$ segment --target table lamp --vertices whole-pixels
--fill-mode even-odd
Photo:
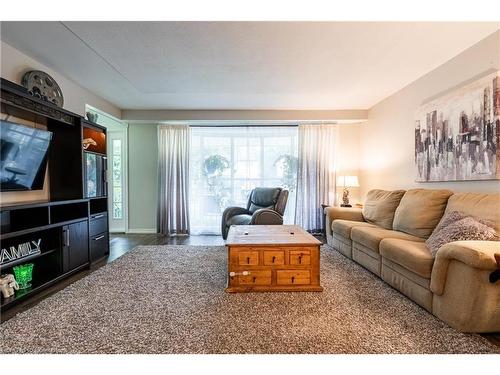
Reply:
[[[349,203],[349,188],[352,187],[359,187],[359,184],[357,176],[339,176],[337,179],[337,186],[342,186],[343,188],[343,194],[341,207],[352,207]]]

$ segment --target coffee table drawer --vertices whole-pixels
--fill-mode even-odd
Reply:
[[[263,264],[266,265],[284,265],[285,263],[285,252],[283,251],[273,250],[275,251],[263,251]]]
[[[259,265],[259,251],[240,251],[237,253],[238,259],[238,264],[241,266],[255,266]]]
[[[306,285],[311,283],[310,271],[309,270],[277,270],[277,285]]]
[[[311,257],[310,252],[309,250],[291,250],[290,253],[290,265],[310,265],[311,261]]]
[[[240,275],[239,278],[239,284],[242,285],[270,285],[271,283],[271,270],[264,270],[260,271],[250,271],[249,275]]]

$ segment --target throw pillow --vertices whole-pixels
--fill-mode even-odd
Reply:
[[[467,216],[463,218],[452,222],[445,226],[442,226],[439,231],[434,231],[430,237],[426,240],[426,244],[433,256],[435,256],[440,247],[450,242],[468,240],[492,240],[495,236],[495,229],[470,216]]]
[[[438,232],[445,227],[456,221],[460,220],[468,216],[469,215],[466,215],[460,211],[450,211],[452,212],[445,213],[436,227],[433,231],[433,234]]]
[[[467,217],[471,217],[483,224],[489,227],[494,228],[495,226],[493,222],[475,217],[471,215],[468,215],[460,211],[451,211],[444,214],[440,221],[434,230],[432,234],[439,232],[440,230],[454,222],[458,221]]]

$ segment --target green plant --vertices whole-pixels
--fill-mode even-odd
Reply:
[[[203,165],[203,171],[202,171],[205,176],[210,177],[216,175],[222,175],[225,170],[229,168],[229,161],[224,156],[216,154],[217,155],[212,155],[205,159]]]
[[[284,154],[279,156],[276,160],[273,165],[279,168],[281,168],[282,172],[282,186],[291,192],[295,191],[297,181],[298,159],[296,156],[291,155],[287,154]]]
[[[229,163],[228,159],[221,155],[216,154],[210,156],[204,160],[202,168],[202,172],[204,176],[206,176],[209,189],[221,212],[224,208],[227,197],[227,192],[224,191],[222,176],[225,170],[229,169]]]

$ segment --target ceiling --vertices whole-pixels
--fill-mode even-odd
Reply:
[[[455,56],[499,28],[499,23],[333,22],[1,22],[2,40],[123,109],[280,109],[309,110],[366,109]]]

